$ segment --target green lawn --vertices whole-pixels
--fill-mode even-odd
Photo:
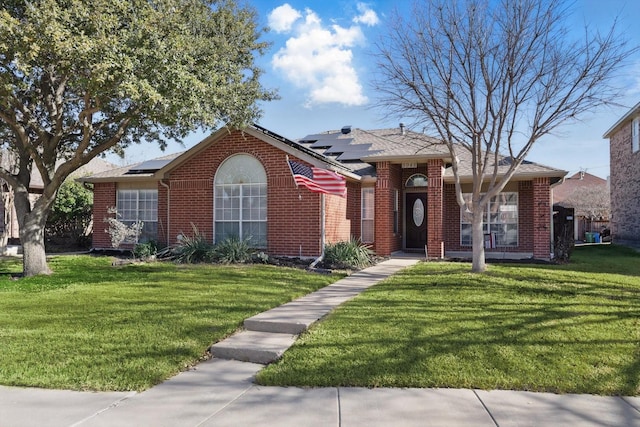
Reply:
[[[195,266],[155,263],[112,267],[109,257],[61,256],[52,259],[50,264],[55,272],[52,276],[14,280],[11,276],[21,271],[21,265],[15,260],[0,260],[0,384],[84,390],[142,390],[160,382],[195,363],[204,356],[209,345],[234,332],[244,319],[322,287],[336,280],[340,276],[315,274],[296,269],[268,266]]]
[[[571,264],[562,266],[509,264],[491,265],[486,274],[477,275],[469,273],[470,265],[454,263],[422,263],[370,289],[338,309],[307,333],[276,363],[259,373],[257,382],[267,385],[393,387],[436,387],[531,390],[538,391],[633,395],[640,395],[640,254],[629,249],[608,245],[577,248]]]

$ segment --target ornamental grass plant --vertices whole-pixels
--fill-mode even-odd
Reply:
[[[325,245],[324,264],[334,268],[346,268],[351,269],[355,268],[359,269],[371,266],[374,262],[374,253],[368,245],[362,244],[359,240],[351,238],[350,240]]]

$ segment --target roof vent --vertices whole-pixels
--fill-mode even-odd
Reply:
[[[401,135],[406,135],[406,131],[404,122],[399,124]]]
[[[341,133],[346,135],[347,134],[351,133],[351,125],[346,125],[348,126],[343,126],[341,130]]]

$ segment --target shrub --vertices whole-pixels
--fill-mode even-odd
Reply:
[[[266,264],[270,262],[270,258],[269,255],[262,251],[255,253],[252,255],[252,259],[254,263],[261,263]]]
[[[134,257],[140,259],[148,259],[153,257],[157,255],[158,249],[156,241],[149,241],[149,242],[137,244],[134,248],[133,253]]]
[[[118,219],[120,215],[117,211],[116,207],[109,207],[106,212],[115,216],[106,218],[104,220],[108,225],[108,229],[104,230],[110,235],[111,243],[113,248],[119,248],[122,243],[137,243],[139,237],[142,231],[143,226],[143,222],[138,221],[128,225]]]
[[[91,233],[92,215],[93,192],[74,180],[66,180],[60,187],[58,191],[53,205],[47,219],[45,230],[47,238],[60,244],[67,245],[90,246],[90,239],[86,238]]]
[[[243,263],[250,262],[253,257],[253,251],[249,243],[249,239],[240,239],[236,237],[232,237],[226,239],[214,246],[214,261],[217,262],[226,264]]]
[[[374,253],[369,246],[363,244],[358,240],[353,238],[348,241],[344,241],[326,245],[325,250],[324,263],[330,267],[337,268],[363,268],[373,264]]]
[[[554,243],[554,261],[561,263],[565,263],[569,262],[572,253],[575,247],[575,244],[573,227],[569,227],[566,223],[561,225],[561,227],[559,231],[555,237],[556,239]]]
[[[203,234],[199,232],[196,226],[192,224],[193,232],[193,236],[189,236],[182,234],[182,237],[176,245],[170,246],[158,253],[158,257],[170,259],[178,263],[196,263],[211,262],[214,257],[214,246],[208,242]]]

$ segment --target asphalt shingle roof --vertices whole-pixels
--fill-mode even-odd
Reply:
[[[361,176],[375,176],[375,168],[372,163],[388,160],[398,162],[422,162],[427,159],[444,159],[446,164],[451,161],[451,155],[446,145],[439,140],[427,135],[397,128],[370,130],[346,127],[339,130],[335,130],[309,135],[296,141],[286,140],[287,145],[323,158],[328,164],[341,165],[351,172]],[[130,177],[152,177],[155,171],[149,165],[166,165],[184,153],[178,153],[91,175],[90,179],[126,179]],[[567,172],[530,162],[524,162],[518,169],[516,176],[532,176],[541,175],[562,178]],[[470,152],[461,148],[457,153],[460,174],[463,179],[472,177]],[[509,158],[500,155],[499,174],[506,172],[510,163]],[[275,135],[275,138],[286,139],[256,125],[256,128],[268,136]],[[453,175],[452,170],[449,166],[444,173],[444,179],[451,179]]]
[[[300,139],[299,143],[309,147],[326,156],[342,162],[354,172],[360,175],[375,175],[374,169],[369,163],[383,160],[394,159],[398,161],[413,159],[417,160],[433,158],[451,159],[451,155],[447,147],[442,141],[424,134],[407,131],[403,132],[398,128],[371,130],[364,130],[356,128],[345,134],[340,130],[334,130],[323,133],[310,135]],[[516,176],[551,175],[561,178],[567,172],[528,161],[524,161],[519,167]],[[456,151],[459,161],[459,171],[462,178],[468,178],[472,176],[471,154],[466,150],[461,148]],[[499,155],[498,175],[506,173],[511,163],[510,158]],[[453,178],[453,172],[451,168],[445,168],[444,178]],[[490,163],[488,171],[492,169],[493,163]]]

